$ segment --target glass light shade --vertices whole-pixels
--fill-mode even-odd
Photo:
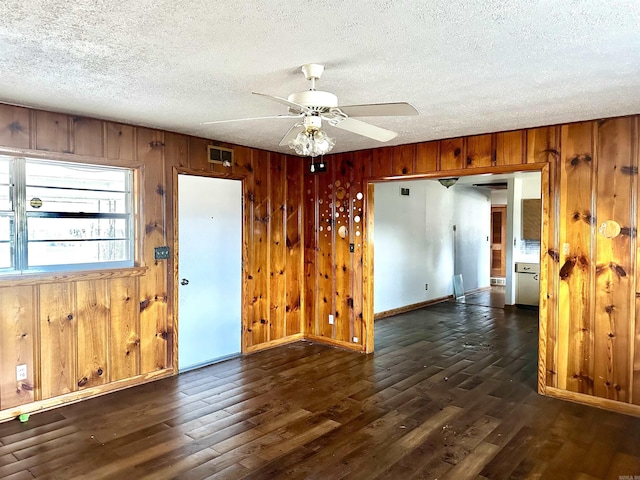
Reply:
[[[298,155],[315,157],[326,154],[331,151],[335,144],[335,139],[330,137],[323,130],[306,130],[297,134],[296,138],[289,142],[289,147],[294,150]]]
[[[458,180],[458,178],[441,178],[443,179],[438,179],[439,183],[447,188],[449,188],[455,184]]]

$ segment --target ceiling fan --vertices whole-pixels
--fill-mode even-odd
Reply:
[[[305,64],[300,68],[311,85],[309,90],[292,94],[285,98],[256,92],[252,93],[284,105],[288,107],[288,114],[271,116],[230,120],[203,122],[204,125],[250,120],[278,118],[299,118],[279,142],[280,147],[287,145],[300,155],[315,157],[329,152],[335,144],[335,139],[329,137],[322,129],[322,121],[325,120],[329,125],[385,143],[396,137],[398,133],[358,120],[353,117],[384,116],[403,116],[418,115],[418,111],[411,104],[404,102],[355,105],[339,105],[337,97],[333,93],[316,90],[316,81],[319,80],[324,70],[324,66],[319,64]]]

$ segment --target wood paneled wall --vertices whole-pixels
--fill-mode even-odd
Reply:
[[[373,223],[371,207],[373,200],[368,192],[371,181],[436,176],[453,176],[523,169],[539,169],[557,155],[558,127],[546,127],[523,131],[488,134],[333,155],[328,158],[326,172],[317,174],[305,173],[305,215],[307,219],[305,237],[306,314],[305,335],[359,350],[371,352],[373,312],[371,266],[367,259],[373,259],[372,231]],[[328,315],[334,315],[335,325],[329,325]],[[341,226],[346,227],[346,236],[339,235]]]
[[[236,146],[232,168],[207,163],[207,139],[92,119],[0,105],[0,152],[135,168],[138,190],[136,268],[54,276],[0,278],[0,419],[175,373],[176,314],[175,255],[167,261],[154,261],[153,248],[164,244],[176,249],[176,179],[179,172],[242,179],[244,192],[242,349],[246,353],[304,337],[367,352],[373,351],[373,181],[527,170],[543,171],[542,292],[540,334],[540,392],[636,414],[640,413],[640,314],[640,256],[637,251],[638,202],[639,117],[627,117],[481,135],[327,156],[327,173],[308,174],[305,159]],[[15,366],[26,362],[30,375],[26,382],[15,382]],[[610,237],[616,227],[600,228],[608,219],[620,225],[620,235]]]
[[[137,189],[136,200],[136,268],[44,276],[34,275],[0,277],[0,420],[30,411],[173,374],[175,370],[176,317],[175,256],[167,260],[154,260],[154,247],[166,245],[176,252],[176,181],[178,173],[227,177],[243,180],[244,190],[244,217],[242,350],[248,352],[301,337],[304,312],[303,265],[303,161],[299,158],[234,146],[234,164],[229,168],[207,162],[207,146],[214,143],[205,139],[145,128],[0,104],[0,153],[135,168]],[[16,382],[16,367],[20,364],[28,364],[28,381]]]
[[[541,241],[542,288],[540,338],[540,392],[638,414],[640,409],[629,405],[640,405],[640,292],[640,257],[637,252],[638,198],[639,117],[625,117],[458,138],[329,156],[327,173],[305,174],[305,216],[308,220],[305,233],[306,319],[305,334],[362,351],[371,351],[373,346],[373,267],[370,261],[373,257],[372,182],[402,178],[441,177],[538,169],[542,171],[544,237]],[[620,234],[611,239],[603,234],[602,225],[609,219],[620,225]],[[348,226],[344,239],[337,232],[342,225]],[[328,315],[334,315],[335,325],[329,325]],[[359,192],[366,197],[362,200],[356,199]]]

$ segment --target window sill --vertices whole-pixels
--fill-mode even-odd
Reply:
[[[40,273],[17,275],[0,276],[0,287],[12,287],[54,283],[61,282],[67,282],[97,280],[127,277],[134,277],[143,276],[147,271],[149,267],[128,267],[124,268],[120,268],[99,270],[83,271]]]

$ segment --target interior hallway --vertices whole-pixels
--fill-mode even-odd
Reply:
[[[466,303],[447,302],[380,321],[376,325],[376,352],[367,356],[304,341],[231,360],[177,376],[32,416],[26,425],[16,421],[0,424],[0,477],[12,479],[50,478],[183,479],[220,478],[390,479],[479,478],[617,479],[622,475],[640,475],[640,419],[540,396],[536,392],[537,312],[526,310],[507,310]]]

